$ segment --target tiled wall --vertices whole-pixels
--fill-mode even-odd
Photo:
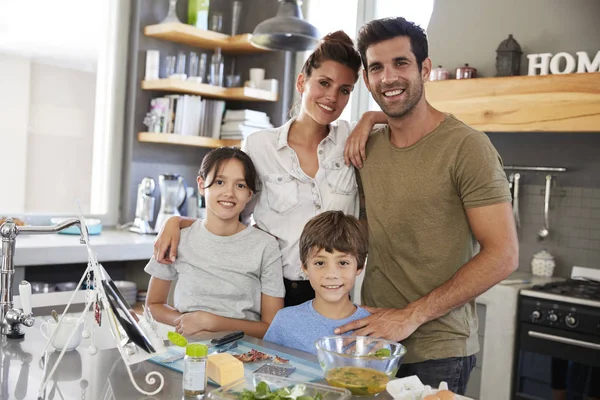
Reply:
[[[523,271],[530,271],[530,264],[533,254],[543,249],[547,250],[556,258],[555,276],[569,277],[573,265],[600,268],[600,189],[596,188],[567,187],[562,185],[560,173],[556,174],[556,179],[551,192],[550,223],[550,235],[541,242],[538,238],[538,232],[543,226],[543,215],[545,186],[538,183],[544,181],[544,175],[528,176],[526,172],[521,172],[522,178],[521,196],[519,202],[521,226],[518,232],[520,245],[520,258],[519,269]]]

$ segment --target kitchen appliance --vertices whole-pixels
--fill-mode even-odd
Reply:
[[[176,174],[163,174],[159,176],[159,185],[161,196],[161,204],[154,229],[157,233],[167,219],[172,216],[181,215],[181,210],[183,209],[186,198],[187,186],[185,179],[181,176]]]
[[[151,234],[155,233],[150,224],[154,219],[155,199],[153,195],[155,188],[155,183],[154,178],[144,177],[138,186],[137,191],[137,197],[135,215],[135,219],[132,226],[129,229],[130,231],[142,234]]]
[[[578,279],[572,279],[539,285],[520,292],[518,310],[518,335],[516,345],[516,366],[514,382],[514,399],[600,399],[600,282],[582,277]]]
[[[440,65],[436,68],[431,69],[430,77],[430,81],[446,80],[450,79],[450,72],[444,68]]]

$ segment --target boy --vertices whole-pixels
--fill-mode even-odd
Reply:
[[[349,293],[355,283],[356,276],[360,274],[364,266],[368,245],[366,236],[362,227],[357,219],[340,211],[327,211],[311,219],[304,228],[299,242],[302,271],[307,275],[315,293],[315,298],[297,306],[289,307],[279,310],[265,335],[264,340],[311,353],[316,354],[315,341],[322,337],[334,334],[334,329],[341,325],[371,315],[365,309],[352,303],[349,298]]]

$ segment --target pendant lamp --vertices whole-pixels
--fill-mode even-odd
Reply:
[[[279,0],[278,10],[275,17],[266,20],[257,25],[250,38],[250,42],[257,47],[269,50],[290,51],[302,51],[309,50],[315,47],[320,38],[320,34],[316,27],[303,20],[302,12],[297,0]]]

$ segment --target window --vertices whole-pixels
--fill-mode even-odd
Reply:
[[[307,20],[317,27],[322,35],[336,30],[343,29],[354,40],[359,28],[366,22],[373,19],[397,16],[401,16],[418,24],[426,30],[434,7],[434,0],[309,0],[304,4],[308,6]],[[379,110],[378,106],[372,99],[363,82],[361,77],[355,86],[352,96],[340,119],[353,120],[358,120],[363,113],[368,110]],[[302,64],[309,54],[308,51],[305,56],[297,58],[302,62],[297,67],[297,73],[301,71]]]
[[[0,215],[27,217],[31,223],[44,223],[48,216],[75,215],[79,213],[78,200],[84,215],[100,217],[106,225],[117,223],[121,160],[126,54],[130,2],[115,0],[98,1],[88,0],[58,0],[53,2],[23,1],[0,2],[0,75],[11,79],[0,79],[0,116],[5,128],[0,131],[0,146],[3,150],[3,192],[0,196]]]

